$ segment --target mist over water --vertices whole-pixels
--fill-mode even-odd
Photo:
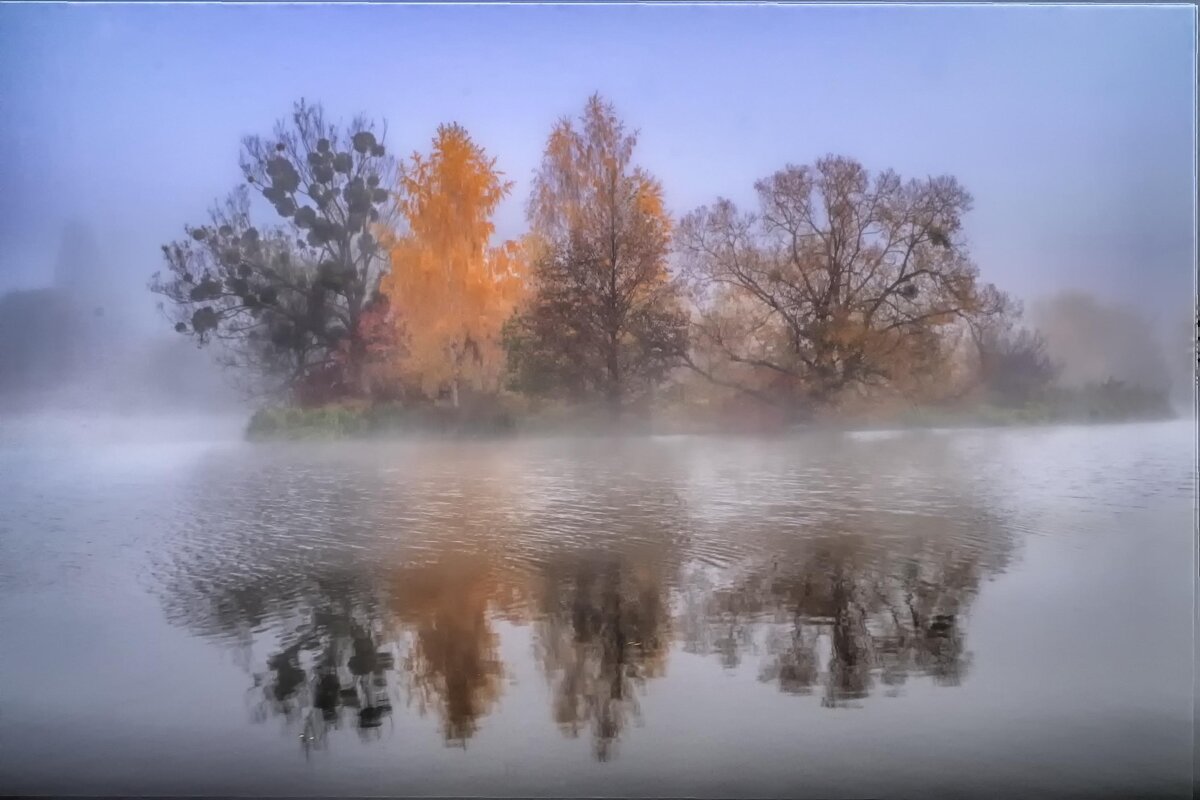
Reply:
[[[1190,785],[1190,609],[1194,424],[1178,422],[1094,428],[796,437],[774,441],[688,437],[613,440],[251,445],[155,431],[157,442],[95,438],[82,448],[6,445],[0,453],[0,621],[7,640],[0,663],[5,692],[0,783],[14,791],[154,793],[642,794],[835,796],[952,792],[961,796],[1133,792],[1185,796]]]

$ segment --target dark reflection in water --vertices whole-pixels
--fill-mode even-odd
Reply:
[[[616,741],[629,718],[639,718],[637,692],[648,681],[664,672],[671,633],[670,614],[663,581],[650,564],[638,568],[616,556],[586,556],[574,559],[563,558],[546,568],[541,578],[542,594],[536,610],[536,632],[542,667],[553,688],[553,716],[563,732],[572,738],[590,726],[597,759],[609,760]]]
[[[790,559],[775,557],[769,565],[695,597],[695,607],[686,609],[684,647],[690,652],[717,654],[725,668],[738,668],[746,651],[765,654],[759,677],[789,694],[809,695],[819,688],[824,706],[842,706],[864,698],[878,685],[894,696],[911,675],[928,676],[939,686],[956,686],[965,678],[971,659],[965,648],[965,614],[987,567],[983,553],[919,550],[899,559],[886,552],[872,556],[867,535],[814,530],[809,536],[807,553]]]
[[[481,559],[456,559],[420,566],[398,568],[385,582],[368,590],[364,578],[316,582],[297,608],[304,621],[279,637],[282,647],[267,657],[266,671],[255,675],[255,687],[262,690],[264,699],[254,713],[259,721],[274,713],[304,726],[300,738],[305,746],[320,747],[330,730],[341,728],[349,718],[364,738],[379,736],[397,698],[423,715],[435,709],[447,744],[463,745],[476,731],[479,719],[490,711],[501,695],[503,671],[492,620],[505,609],[497,591],[506,589],[489,574],[487,562]]]
[[[392,709],[389,675],[395,670],[395,653],[386,643],[384,631],[370,605],[354,603],[345,585],[331,582],[313,591],[313,604],[306,609],[307,619],[280,636],[282,647],[266,658],[266,671],[254,674],[255,689],[261,691],[261,698],[251,715],[260,722],[273,713],[301,726],[300,742],[306,747],[321,747],[329,730],[341,728],[349,716],[362,738],[376,737]]]
[[[729,672],[750,667],[761,681],[829,708],[858,707],[872,694],[896,695],[914,677],[951,688],[969,677],[968,611],[983,579],[1004,569],[1015,545],[1008,524],[956,467],[954,454],[935,441],[922,441],[903,452],[885,442],[857,469],[844,452],[771,458],[734,452],[702,461],[689,451],[509,452],[435,452],[410,465],[338,451],[308,452],[232,472],[208,463],[197,478],[197,506],[159,554],[155,572],[167,617],[199,635],[226,642],[239,651],[253,682],[250,692],[253,719],[283,718],[306,748],[322,747],[332,732],[352,728],[365,739],[385,736],[398,713],[435,714],[446,745],[465,746],[500,706],[513,665],[501,658],[503,632],[525,627],[532,642],[520,657],[542,672],[548,687],[548,707],[518,712],[555,723],[566,737],[589,736],[596,760],[610,760],[628,725],[643,723],[641,699],[666,677],[675,652],[712,656]],[[939,479],[907,472],[915,462]]]

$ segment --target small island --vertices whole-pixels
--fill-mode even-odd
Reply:
[[[1078,293],[1054,297],[1028,319],[1019,301],[984,278],[963,233],[973,196],[951,175],[911,178],[837,154],[782,167],[754,183],[758,203],[746,209],[722,198],[678,216],[667,210],[662,183],[637,158],[638,137],[608,100],[594,94],[575,117],[563,117],[548,133],[527,204],[527,232],[498,242],[493,215],[514,187],[488,152],[459,124],[440,125],[426,151],[396,159],[383,139],[384,124],[360,115],[345,126],[331,121],[321,105],[301,101],[270,135],[246,137],[241,148],[242,184],[180,239],[162,247],[165,266],[151,281],[176,332],[214,350],[261,399],[248,427],[249,438],[370,437],[388,434],[505,435],[518,431],[777,432],[803,427],[959,426],[1132,420],[1172,416],[1166,364],[1140,317]],[[1104,360],[1062,358],[1055,345],[1083,340],[1095,349],[1122,347],[1126,374],[1113,374]]]

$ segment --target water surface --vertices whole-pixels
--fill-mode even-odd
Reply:
[[[0,790],[23,793],[806,796],[1000,796],[1191,795],[1194,425],[1190,423],[754,439],[696,438],[252,445],[208,436],[198,424],[180,434],[91,428],[60,436],[10,424],[0,442]]]

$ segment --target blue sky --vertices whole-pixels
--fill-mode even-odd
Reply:
[[[90,221],[118,282],[137,289],[158,266],[158,249],[238,182],[237,151],[241,135],[267,131],[302,95],[346,120],[359,110],[387,120],[392,151],[425,150],[439,122],[462,122],[517,184],[497,219],[502,234],[519,234],[529,178],[554,119],[579,109],[589,92],[600,90],[641,134],[638,160],[662,179],[671,209],[679,215],[720,195],[750,204],[753,182],[780,167],[836,151],[911,176],[952,173],[976,196],[966,229],[984,276],[1026,298],[1073,286],[1150,309],[1189,303],[1194,284],[1193,228],[1195,11],[1186,7],[453,6],[36,6],[0,6],[0,289],[47,283],[63,221],[76,215]]]

